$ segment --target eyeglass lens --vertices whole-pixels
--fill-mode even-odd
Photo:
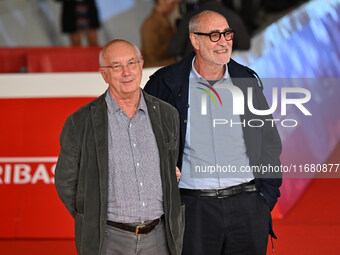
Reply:
[[[225,39],[229,41],[230,40],[233,38],[234,32],[232,31],[226,31],[224,32],[215,32],[210,34],[210,37],[211,41],[216,42],[220,40],[222,34],[224,35]]]

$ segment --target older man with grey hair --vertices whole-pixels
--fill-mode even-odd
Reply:
[[[140,87],[143,63],[139,50],[129,42],[121,40],[114,40],[105,45],[100,55],[100,72],[108,87],[106,92],[68,117],[64,126],[60,137],[61,149],[55,172],[55,184],[60,198],[75,221],[75,238],[78,254],[108,254],[112,255],[153,254],[181,254],[184,218],[176,177],[176,163],[178,159],[179,131],[179,121],[176,109],[164,102],[145,93]]]
[[[280,167],[281,142],[277,129],[273,123],[271,115],[259,116],[253,113],[248,106],[248,97],[258,111],[268,109],[268,105],[262,91],[262,87],[254,72],[231,59],[232,46],[235,32],[223,15],[210,11],[204,11],[191,18],[189,28],[191,43],[195,51],[178,63],[161,69],[151,76],[145,88],[148,93],[166,101],[176,107],[180,115],[181,133],[179,168],[181,168],[181,178],[179,184],[182,202],[186,205],[186,219],[183,250],[183,255],[207,254],[211,255],[230,254],[240,254],[265,255],[267,246],[268,234],[274,235],[271,224],[271,211],[279,198],[282,173],[267,174],[261,171],[261,166]],[[260,172],[244,171],[248,169],[260,169]],[[261,126],[253,122],[264,122]]]
[[[181,21],[180,20],[176,33],[172,37],[169,43],[169,53],[173,56],[178,58],[182,58],[190,54],[193,50],[189,37],[188,27],[190,18],[205,10],[208,10],[217,12],[224,16],[227,20],[229,25],[237,32],[237,36],[233,39],[233,50],[248,50],[250,47],[250,36],[248,32],[245,24],[241,17],[237,13],[232,10],[228,8],[219,0],[199,0],[199,6],[197,10],[194,10],[185,14]]]

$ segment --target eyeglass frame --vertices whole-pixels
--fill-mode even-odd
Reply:
[[[128,63],[124,65],[125,64],[113,64],[104,66],[100,66],[100,68],[110,68],[112,71],[117,72],[122,72],[125,65],[129,70],[131,70],[130,68],[131,66],[135,66],[136,65],[142,61],[142,58],[139,59],[135,61],[131,61],[133,60],[128,61]],[[118,66],[118,70],[117,67],[115,70],[114,66]],[[131,62],[134,62],[132,65]]]
[[[234,34],[235,36],[236,31],[232,29],[228,29],[225,31],[221,32],[215,31],[208,33],[197,32],[193,32],[193,34],[207,36],[209,36],[209,38],[211,41],[212,42],[217,42],[221,39],[222,33],[223,35],[224,36],[226,41],[230,41],[233,40]],[[214,41],[213,39],[212,41],[211,35],[213,34],[219,34],[219,36],[218,40]],[[229,39],[226,38],[226,35],[227,33],[232,34],[231,38]]]

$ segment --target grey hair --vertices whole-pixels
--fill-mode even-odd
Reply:
[[[107,43],[100,52],[99,55],[99,65],[102,66],[103,66],[103,55],[105,50],[113,44],[119,42],[124,42],[134,47],[137,53],[139,60],[143,59],[142,58],[142,55],[140,49],[135,45],[125,40],[118,39],[114,39],[116,40],[113,40]]]
[[[102,49],[99,54],[99,65],[102,66],[103,66],[103,49]]]
[[[141,51],[136,45],[132,44],[136,50],[139,60],[143,59],[142,58],[142,55]]]
[[[208,14],[218,14],[222,16],[224,16],[220,14],[220,13],[208,10],[204,10],[206,11],[203,11],[190,18],[189,23],[189,33],[199,32],[198,31],[199,27],[202,16]]]

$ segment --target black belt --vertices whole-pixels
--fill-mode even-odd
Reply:
[[[122,223],[121,223],[110,221],[108,219],[107,224],[109,225],[126,231],[133,232],[137,235],[147,234],[151,232],[155,227],[155,226],[159,224],[160,220],[160,218],[159,218],[146,225],[145,224],[137,226],[136,227]]]
[[[204,190],[184,189],[180,188],[180,194],[183,195],[193,196],[208,197],[226,198],[232,196],[245,192],[255,192],[259,190],[257,188],[253,181],[250,182],[222,189],[214,190]]]

